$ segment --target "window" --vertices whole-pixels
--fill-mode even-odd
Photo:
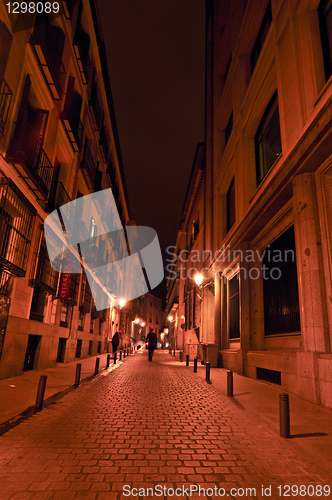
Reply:
[[[282,151],[280,129],[277,91],[275,92],[268,105],[265,111],[256,133],[255,138],[256,168],[257,185],[259,185],[262,180]]]
[[[295,245],[294,227],[292,226],[286,231],[263,252],[263,267],[266,271],[263,277],[264,311],[265,335],[279,334],[295,332],[300,332],[300,326],[299,303]]]
[[[227,232],[229,232],[236,220],[236,215],[235,194],[235,178],[233,178],[229,187],[227,194]]]
[[[225,130],[225,145],[227,144],[230,137],[231,133],[233,129],[233,111],[231,114]]]
[[[79,311],[78,326],[78,330],[83,331],[84,329],[84,313],[81,311]],[[79,357],[81,356],[77,356],[75,357]]]
[[[332,0],[322,0],[319,5],[318,12],[320,28],[322,45],[326,80],[332,75]]]
[[[228,296],[229,318],[229,339],[236,339],[240,338],[240,327],[239,304],[239,273],[229,280],[228,285]]]
[[[0,175],[0,267],[5,270],[17,276],[25,276],[26,261],[29,250],[35,214],[36,210],[14,184],[12,181]]]
[[[225,84],[228,76],[228,75],[232,59],[232,55],[231,53],[227,64],[227,65],[224,76],[224,82]]]
[[[54,325],[55,323],[56,316],[57,304],[57,299],[55,299],[51,302],[50,307],[50,317],[49,322]]]
[[[93,341],[89,341],[89,344],[88,355],[92,355],[93,351]]]
[[[269,2],[259,31],[253,49],[251,53],[251,73],[254,69],[259,56],[270,26],[272,22],[272,17],[271,2]]]
[[[69,307],[67,303],[62,303],[61,309],[60,326],[67,327],[68,327],[68,319]]]
[[[81,358],[82,344],[82,340],[80,339],[77,340],[76,351],[76,356],[74,357],[78,358]]]
[[[94,323],[95,321],[93,317],[91,315],[90,324],[90,333],[94,333]]]

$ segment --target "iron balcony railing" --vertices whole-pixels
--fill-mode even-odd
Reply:
[[[92,118],[95,130],[98,131],[100,126],[102,115],[102,113],[97,93],[96,88],[96,84],[93,84],[94,88],[91,93],[91,98],[89,101],[89,105]]]
[[[58,208],[67,203],[71,201],[71,200],[62,183],[60,182],[59,181],[57,188],[56,196],[55,200],[55,204],[56,208]]]
[[[35,153],[31,162],[27,165],[36,178],[39,184],[45,192],[48,196],[50,189],[52,180],[53,172],[53,166],[45,152],[43,148],[38,144],[37,144],[35,149]]]
[[[100,138],[99,142],[101,154],[104,163],[105,162],[106,164],[108,157],[108,151],[109,149],[108,140],[105,127],[103,126],[100,133]]]
[[[4,78],[3,78],[0,84],[0,137],[3,137],[7,123],[8,115],[12,99],[13,94]]]

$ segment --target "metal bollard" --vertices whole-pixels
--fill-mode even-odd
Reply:
[[[232,371],[228,371],[227,374],[227,396],[229,397],[233,397],[233,373]]]
[[[115,352],[114,355],[114,364],[116,364],[117,358],[117,352]]]
[[[196,373],[197,373],[197,356],[195,356],[194,359],[194,367],[193,372]]]
[[[280,425],[280,436],[284,438],[290,438],[290,425],[289,402],[289,395],[286,393],[281,393],[283,394],[279,394],[279,403]]]
[[[186,357],[186,366],[189,366],[189,354],[187,354]]]
[[[206,381],[209,382],[210,382],[210,363],[208,362],[206,362]]]
[[[183,351],[180,351],[180,361],[183,362]]]
[[[47,376],[40,376],[39,383],[38,387],[36,400],[35,407],[37,409],[42,409],[44,397],[45,390],[46,384]]]
[[[130,354],[130,349],[128,347],[127,352],[128,357]]]
[[[107,354],[106,367],[107,369],[109,367],[110,361],[110,354]]]
[[[99,357],[96,358],[95,369],[95,375],[97,375],[99,371],[99,367],[100,359]]]
[[[75,382],[75,386],[79,386],[80,385],[81,369],[81,363],[77,363],[76,367]]]
[[[122,358],[122,350],[120,350],[119,360],[123,359]]]
[[[175,357],[176,350],[175,352],[175,347],[173,350],[173,354]]]
[[[123,358],[127,357],[126,356],[126,351],[124,348],[123,353]]]

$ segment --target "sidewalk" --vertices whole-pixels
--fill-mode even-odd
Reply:
[[[40,375],[47,375],[46,387],[44,397],[44,403],[46,404],[68,392],[74,389],[76,367],[77,363],[81,363],[81,383],[93,376],[95,371],[96,358],[100,357],[99,372],[106,368],[107,353],[98,355],[68,363],[57,363],[55,367],[42,370],[33,370],[16,377],[0,380],[0,426],[6,422],[12,423],[16,421],[23,412],[31,413],[35,404]],[[112,370],[113,364],[113,356],[111,353],[110,367]]]
[[[292,394],[289,394],[290,408],[290,430],[292,446],[297,446],[299,451],[328,474],[332,472],[332,409],[306,401]],[[280,436],[279,419],[279,394],[286,392],[272,384],[249,378],[233,373],[233,397],[229,399],[235,406],[243,411],[258,423],[265,423],[276,436]],[[227,369],[221,368],[210,368],[210,375],[211,385],[223,395],[227,397]],[[176,356],[169,355],[172,364],[183,365],[185,369],[193,371],[193,362],[191,359],[189,367],[186,367],[185,355],[183,356],[184,362],[180,362],[180,351],[176,351]],[[197,366],[197,374],[200,378],[205,379],[206,373],[206,368],[199,360]]]

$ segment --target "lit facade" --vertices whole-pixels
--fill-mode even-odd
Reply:
[[[197,292],[201,298],[202,323],[197,338],[200,344],[207,342],[217,345],[219,350],[218,365],[244,375],[278,385],[284,390],[310,401],[332,407],[332,302],[331,298],[332,240],[332,115],[331,2],[324,0],[300,0],[296,2],[243,0],[212,0],[207,2],[206,65],[206,153],[203,230],[203,252],[197,265],[204,269],[204,279]],[[187,329],[192,319],[192,311],[185,312]],[[205,324],[204,315],[211,323]]]
[[[0,295],[1,319],[0,378],[18,375],[27,370],[54,366],[56,362],[68,362],[78,358],[108,351],[111,338],[120,325],[120,307],[113,304],[111,296],[106,310],[96,312],[86,274],[61,274],[53,270],[48,259],[43,231],[43,222],[49,213],[70,200],[111,187],[123,226],[129,219],[128,204],[107,67],[105,50],[95,0],[64,1],[59,4],[66,14],[52,19],[36,14],[33,27],[12,33],[11,22],[18,22],[24,18],[9,19],[4,2],[0,6],[0,244]],[[130,345],[130,331],[122,337],[123,344]],[[98,247],[105,243],[100,236],[96,243]]]

